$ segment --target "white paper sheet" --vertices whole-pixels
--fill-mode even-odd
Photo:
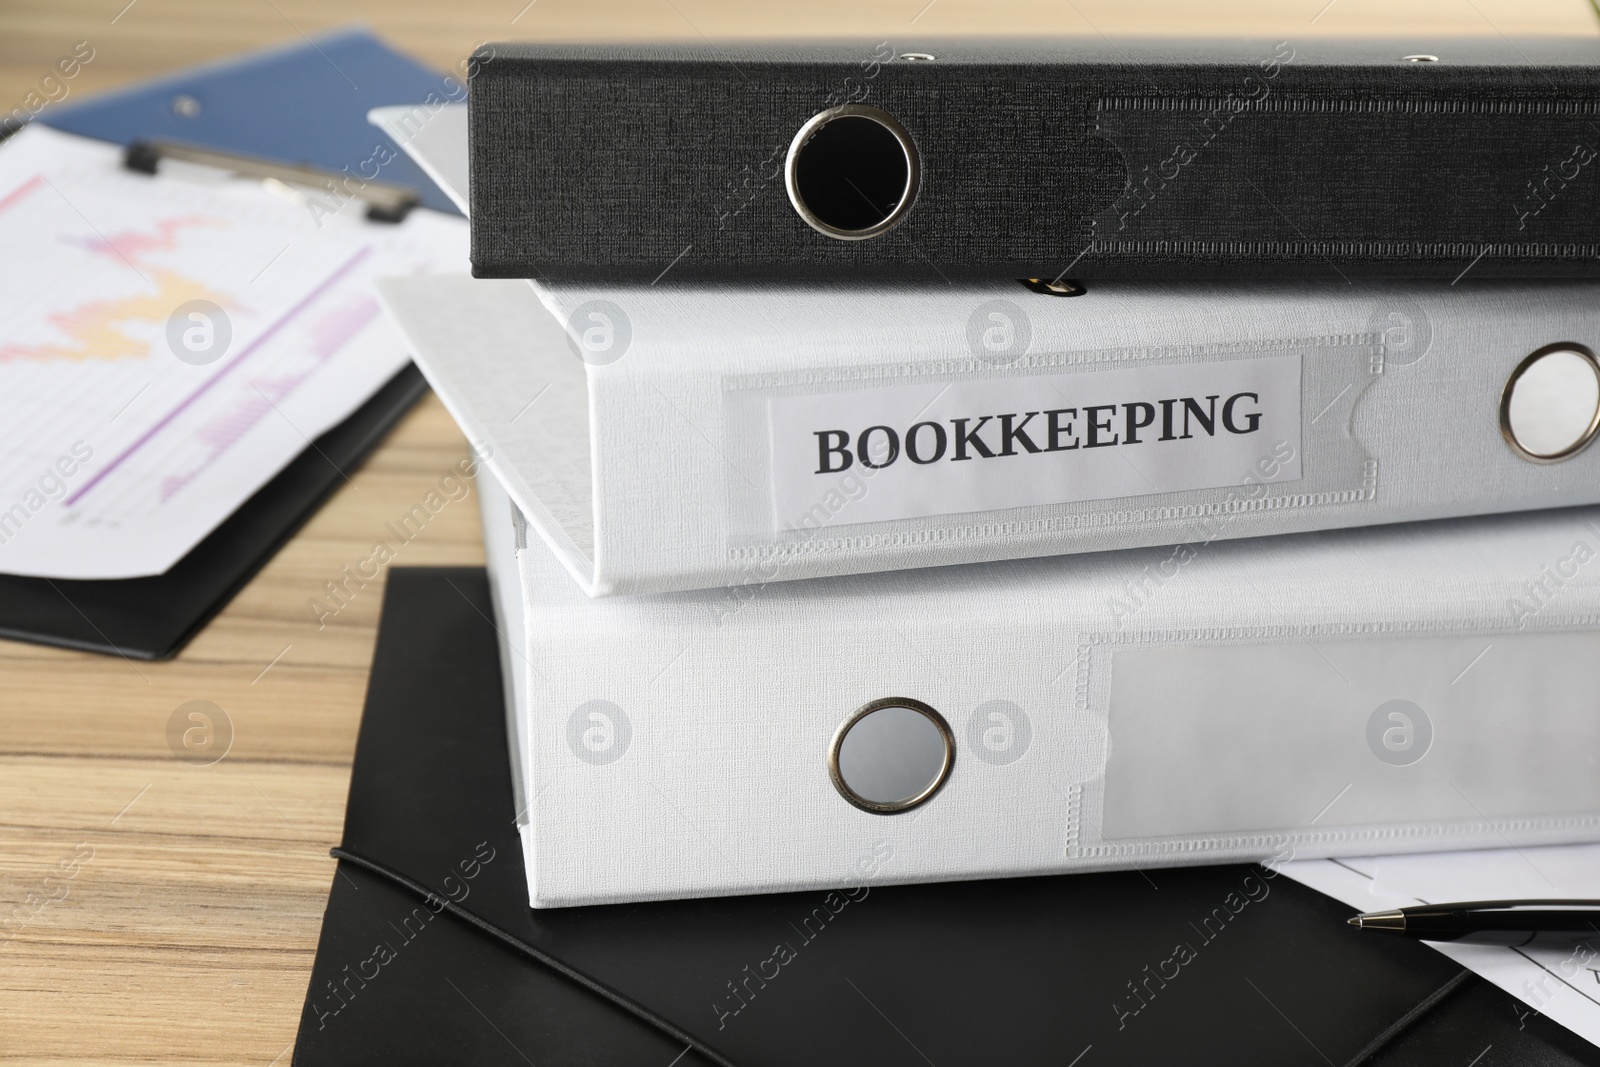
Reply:
[[[468,108],[465,104],[425,105],[382,106],[369,112],[368,119],[402,147],[464,214],[469,212],[469,184],[470,172],[468,122]]]
[[[464,268],[468,241],[465,221],[419,209],[401,226],[362,222],[360,201],[330,194],[319,201],[279,199],[258,184],[212,174],[154,178],[124,170],[118,147],[34,126],[0,146],[0,572],[60,578],[123,578],[163,573],[322,433],[344,419],[405,364],[408,354],[381,313],[371,286],[376,277]]]
[[[1364,912],[1432,903],[1501,899],[1600,899],[1600,844],[1591,844],[1331,860],[1292,861],[1276,866],[1281,873]],[[1589,945],[1509,947],[1432,943],[1433,947],[1523,1001],[1530,1009],[1566,1026],[1590,1042],[1600,1045],[1600,950]]]

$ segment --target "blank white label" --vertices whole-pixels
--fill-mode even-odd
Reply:
[[[769,398],[775,529],[874,522],[1300,479],[1301,356],[1286,356],[878,388]]]
[[[1110,753],[1105,776],[1104,835],[1113,839],[1398,825],[1445,821],[1482,824],[1492,820],[1600,812],[1600,633],[1576,632],[1474,636],[1384,636],[1368,639],[1289,638],[1275,644],[1126,649],[1113,652],[1109,715]]]

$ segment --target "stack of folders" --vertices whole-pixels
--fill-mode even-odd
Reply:
[[[827,54],[741,55],[750,75],[723,144],[694,123],[648,122],[650,109],[694,98],[696,64],[668,49],[493,49],[480,54],[468,107],[410,136],[403,109],[374,115],[472,215],[477,277],[414,277],[384,282],[384,301],[426,374],[484,459],[479,483],[501,632],[529,900],[542,907],[1173,865],[1572,843],[1600,838],[1600,449],[1600,287],[1587,260],[1547,234],[1499,237],[1517,201],[1457,198],[1450,240],[1423,244],[1373,191],[1404,185],[1337,174],[1415,162],[1381,107],[1245,108],[1161,180],[1177,197],[1216,198],[1215,214],[1171,212],[1142,273],[1137,247],[1102,233],[1077,267],[1078,225],[1057,231],[1053,270],[1036,253],[1036,233],[960,231],[961,192],[975,220],[998,218],[979,179],[1045,150],[1024,123],[999,124],[1017,144],[979,167],[939,116],[972,100],[932,75],[942,50],[878,57],[868,94],[832,100]],[[1317,167],[1345,231],[1300,246],[1265,233],[1315,199],[1256,204],[1261,240],[1235,205],[1250,194],[1246,157],[1281,139],[1289,111],[1342,152],[1358,118],[1395,150]],[[1429,159],[1463,159],[1467,179],[1521,189],[1515,162],[1562,158],[1553,119],[1508,126],[1476,103],[1433,128]],[[1090,118],[1128,164],[1097,211],[1138,182],[1138,126],[1168,122],[1106,90]],[[1347,95],[1370,69],[1327,60],[1303,78],[1282,55],[1266,82],[1283,98]],[[1394,88],[1410,68],[1369,75],[1387,93],[1463,93],[1454,81]],[[614,125],[566,130],[566,110],[598,102]],[[1104,184],[1105,163],[1061,158],[1073,181]],[[689,246],[638,271],[625,260],[639,247]],[[703,207],[703,232],[681,227],[672,201]],[[1030,58],[1039,79],[1072,55]],[[1476,114],[1503,154],[1486,160]],[[1226,80],[1213,56],[1195,83]],[[945,68],[981,82],[982,63]],[[1229,247],[1248,267],[1227,278]]]

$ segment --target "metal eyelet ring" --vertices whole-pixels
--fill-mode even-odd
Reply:
[[[1559,462],[1576,455],[1588,447],[1600,433],[1600,363],[1593,352],[1585,346],[1570,342],[1560,342],[1539,348],[1521,361],[1509,376],[1503,389],[1499,410],[1499,424],[1502,435],[1515,453],[1531,462],[1545,464]],[[1526,440],[1528,427],[1524,426],[1524,433],[1519,436],[1513,414],[1513,399],[1521,382],[1543,361],[1562,354],[1576,357],[1594,378],[1593,385],[1586,378],[1580,384],[1592,387],[1597,401],[1585,425],[1571,436],[1569,442],[1548,450],[1539,451]],[[1571,392],[1558,387],[1557,391]]]
[[[949,725],[935,709],[921,701],[904,697],[887,697],[869,702],[850,715],[838,728],[828,750],[827,764],[831,782],[842,797],[857,808],[871,813],[887,815],[912,810],[932,798],[948,779],[955,759],[955,741]],[[890,778],[913,775],[911,783],[877,781],[867,781],[864,776],[884,770],[883,756],[896,746],[902,746],[901,753],[915,746],[931,757],[924,768],[907,768],[902,761],[888,770]],[[853,731],[859,731],[857,747],[848,744]],[[892,716],[873,724],[867,721],[884,714]],[[883,795],[886,786],[898,795]],[[866,752],[850,750],[865,745]]]
[[[914,204],[920,187],[920,155],[910,133],[895,118],[879,108],[856,104],[845,104],[818,113],[802,125],[794,137],[788,150],[785,166],[786,191],[793,208],[810,227],[828,236],[842,240],[863,240],[881,235],[901,222]],[[904,156],[906,175],[901,195],[892,209],[880,220],[862,228],[845,228],[823,220],[807,203],[801,191],[802,179],[800,172],[803,150],[813,138],[827,126],[842,119],[866,120],[876,124],[891,135]]]

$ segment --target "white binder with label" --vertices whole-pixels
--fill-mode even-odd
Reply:
[[[538,293],[523,282],[416,276],[383,282],[382,297],[425,373],[462,426],[493,451],[488,462],[530,520],[590,595],[758,585],[781,580],[1157,545],[1201,546],[1233,538],[1600,501],[1600,449],[1581,448],[1600,422],[1600,286],[1555,282],[1475,287],[1157,287],[1108,284],[1068,299],[1003,284],[954,288],[651,289]],[[968,330],[975,308],[1027,325],[1028,349],[1011,360],[979,356],[985,329]],[[608,363],[584,345],[614,346]],[[577,323],[570,335],[552,309]]]

